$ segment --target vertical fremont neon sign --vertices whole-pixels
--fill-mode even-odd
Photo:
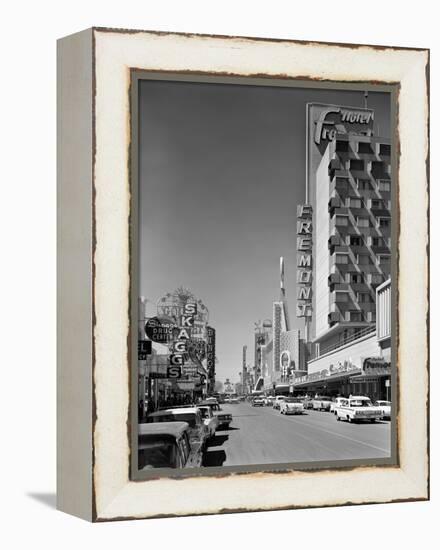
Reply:
[[[303,317],[307,318],[311,317],[312,311],[312,307],[311,303],[312,297],[312,205],[304,204],[306,205],[298,205],[297,210],[297,305],[297,317]]]

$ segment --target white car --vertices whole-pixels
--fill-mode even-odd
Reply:
[[[382,418],[391,419],[391,403],[390,401],[382,400],[378,400],[373,404],[381,409],[382,413]]]
[[[284,396],[276,396],[273,402],[273,409],[280,409],[281,402],[282,402],[287,398]]]
[[[210,405],[198,405],[197,407],[201,412],[202,417],[208,433],[208,438],[214,437],[219,424],[218,417],[215,416]]]
[[[345,402],[347,401],[347,398],[342,397],[338,397],[333,401],[331,402],[330,407],[330,412],[336,415],[336,412],[337,408]]]
[[[314,410],[325,411],[329,412],[332,401],[332,398],[328,396],[316,396],[313,400],[313,408]]]
[[[336,417],[338,421],[343,419],[349,422],[367,421],[374,422],[382,419],[382,412],[380,408],[373,405],[370,399],[365,396],[350,396],[347,400],[336,409]]]
[[[292,414],[304,414],[304,405],[303,401],[297,398],[289,397],[280,403],[280,413],[285,415]]]

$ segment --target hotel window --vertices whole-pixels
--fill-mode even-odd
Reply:
[[[391,153],[391,148],[389,144],[380,144],[380,155],[385,155],[389,156]]]
[[[362,201],[360,198],[354,197],[348,197],[346,200],[346,205],[347,207],[356,208],[362,208]]]
[[[383,281],[383,276],[380,274],[375,273],[371,273],[370,275],[369,273],[369,280],[370,284],[380,285]]]
[[[348,178],[336,177],[336,189],[340,191],[348,191],[348,189],[349,183]]]
[[[348,217],[346,216],[341,216],[337,215],[335,219],[335,221],[336,225],[341,226],[348,226]]]
[[[383,201],[379,199],[372,199],[371,202],[371,208],[376,209],[383,209],[384,207]]]
[[[342,302],[348,302],[348,293],[346,292],[336,292],[335,295],[335,302],[339,303]]]
[[[372,161],[371,166],[371,172],[373,173],[380,174],[384,172],[385,170],[385,163],[381,161]]]
[[[356,181],[357,189],[360,191],[367,191],[371,189],[371,184],[370,180],[362,179],[357,179]]]
[[[388,228],[390,225],[390,218],[380,217],[379,217],[377,221],[377,223],[378,227],[383,228]]]
[[[358,236],[350,236],[349,239],[349,245],[354,246],[361,246],[362,244],[362,238]]]
[[[369,226],[369,219],[364,217],[360,217],[358,216],[356,220],[357,226],[361,228],[368,228]]]
[[[361,284],[363,281],[363,275],[359,273],[347,273],[347,277],[346,280],[348,283],[357,284]]]
[[[365,154],[372,154],[373,152],[371,146],[371,144],[367,142],[359,142],[358,145],[358,153]]]
[[[369,293],[357,293],[357,299],[358,303],[370,303],[373,301]]]
[[[390,255],[385,254],[381,254],[377,256],[377,261],[378,265],[389,267],[390,259]]]
[[[380,191],[386,192],[390,192],[391,188],[391,184],[390,180],[379,179],[377,183],[378,189]]]
[[[349,150],[349,145],[348,141],[342,140],[337,140],[336,143],[336,151],[341,152],[348,152]]]
[[[336,254],[335,259],[335,263],[338,264],[348,264],[348,255],[344,254]]]
[[[369,265],[371,262],[370,256],[367,254],[357,254],[357,265]]]
[[[359,171],[363,171],[364,169],[364,161],[362,160],[356,159],[352,159],[350,160],[349,169],[352,170]]]
[[[362,322],[362,313],[359,311],[351,311],[349,312],[348,313],[348,320],[352,322]]]

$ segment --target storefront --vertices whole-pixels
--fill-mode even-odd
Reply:
[[[296,395],[307,394],[313,396],[316,394],[327,395],[333,397],[355,395],[362,395],[370,397],[374,401],[379,399],[384,400],[391,400],[391,364],[380,357],[363,358],[361,368],[349,365],[346,365],[336,372],[331,373],[324,371],[295,379],[292,385],[292,390]]]
[[[391,363],[381,357],[373,358],[365,358],[363,362],[362,372],[358,375],[350,377],[350,385],[353,386],[353,394],[360,395],[368,395],[373,401],[378,400],[392,401],[391,388]]]

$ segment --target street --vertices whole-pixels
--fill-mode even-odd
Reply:
[[[367,423],[350,424],[343,421],[338,422],[332,413],[306,410],[303,415],[286,416],[271,407],[253,407],[248,401],[236,405],[222,404],[223,411],[233,414],[233,420],[229,429],[217,431],[215,437],[208,443],[204,459],[204,466],[229,466],[259,464],[376,458],[390,457],[390,421],[381,421],[373,424]]]

